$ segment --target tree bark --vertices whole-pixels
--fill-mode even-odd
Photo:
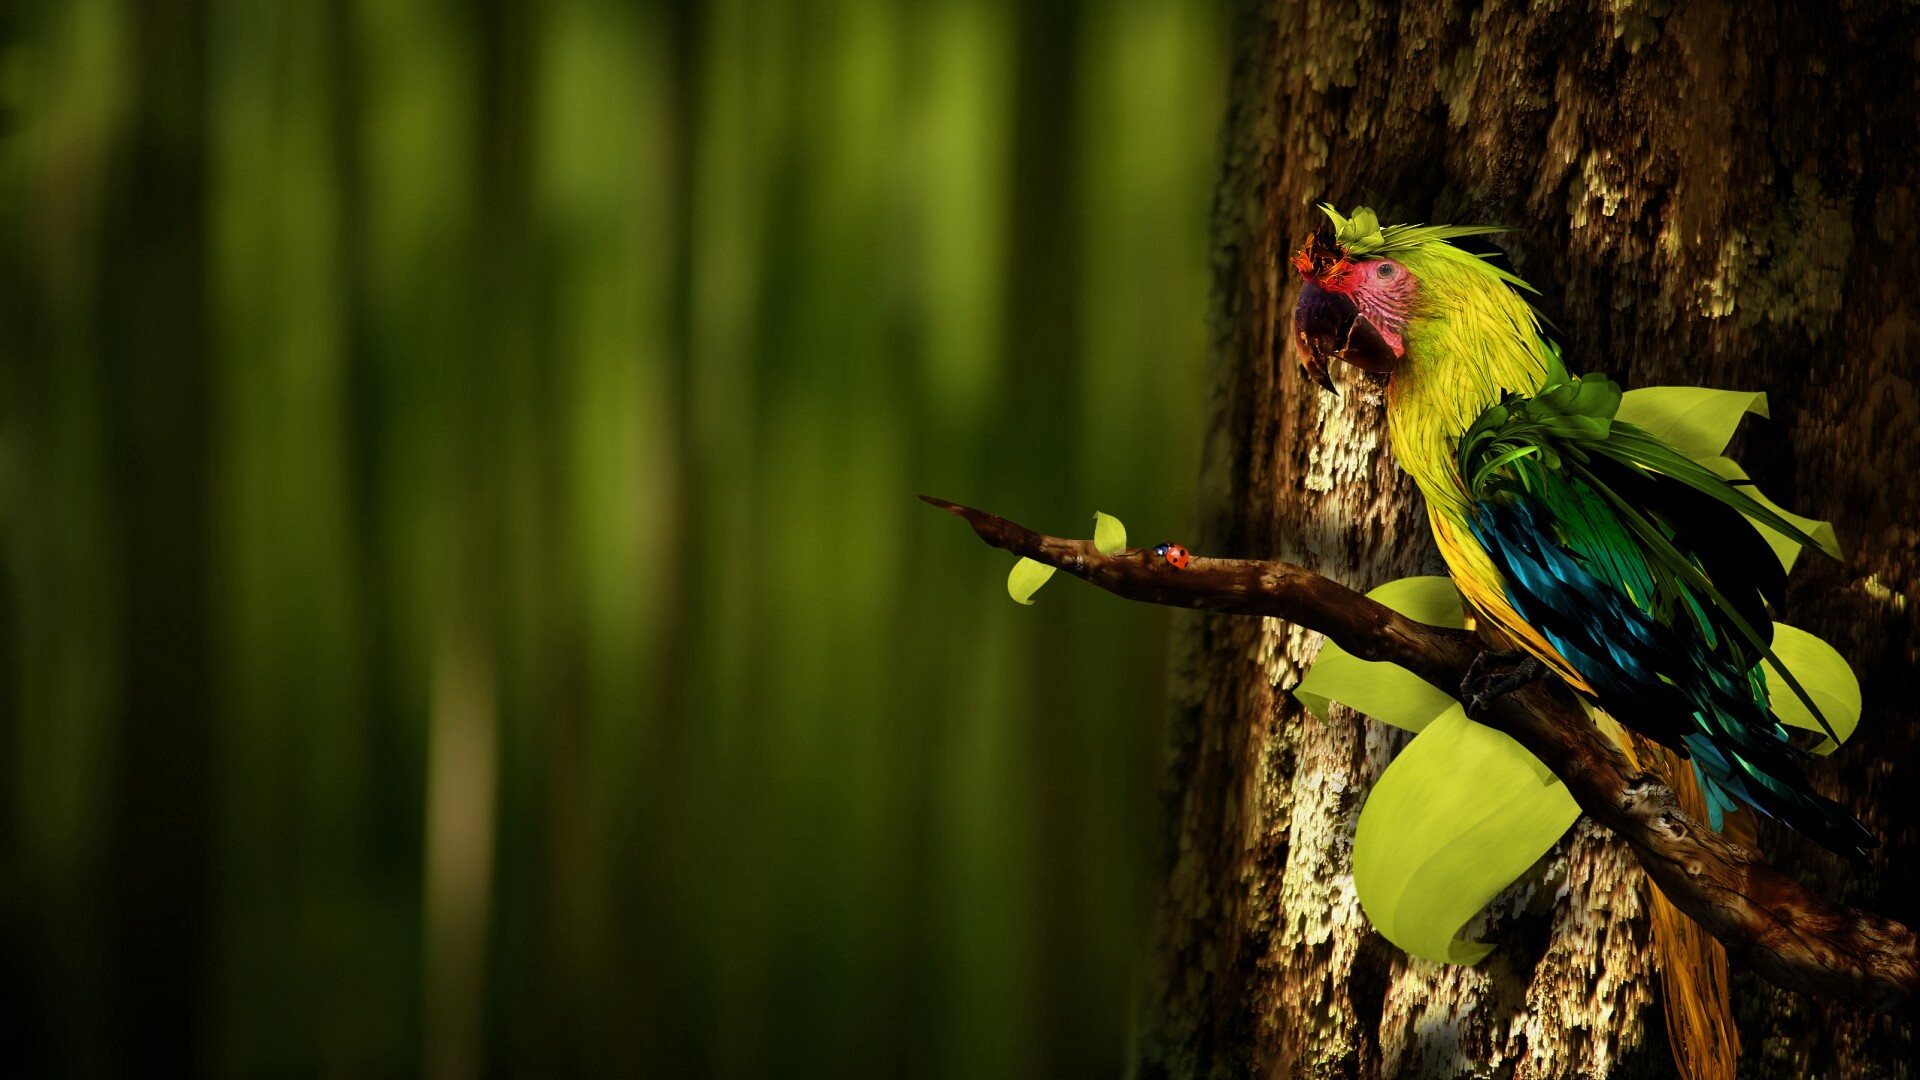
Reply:
[[[1683,384],[1768,391],[1773,415],[1733,449],[1766,490],[1790,508],[1835,521],[1848,554],[1843,565],[1800,567],[1782,619],[1829,639],[1857,668],[1867,704],[1858,736],[1809,777],[1882,837],[1871,867],[1854,867],[1764,823],[1759,840],[1775,867],[1832,898],[1911,924],[1920,907],[1915,818],[1900,795],[1920,780],[1912,711],[1920,652],[1920,323],[1907,289],[1920,275],[1912,244],[1920,222],[1916,10],[1909,5],[1613,4],[1241,2],[1218,200],[1213,398],[1195,553],[1286,560],[1363,589],[1404,574],[1439,572],[1417,493],[1390,459],[1377,392],[1353,380],[1336,400],[1301,378],[1283,332],[1294,288],[1283,259],[1325,201],[1375,206],[1384,221],[1503,221],[1521,229],[1503,241],[1521,274],[1539,285],[1574,370],[1605,370],[1629,386]],[[1672,1076],[1649,937],[1647,880],[1622,841],[1584,819],[1528,879],[1495,901],[1475,933],[1502,946],[1472,969],[1409,960],[1372,931],[1356,905],[1348,863],[1354,822],[1367,792],[1406,737],[1351,714],[1318,723],[1286,694],[1318,652],[1320,637],[1284,623],[1208,615],[1187,624],[1170,736],[1160,899],[1139,1027],[1140,1076]],[[1741,973],[1733,982],[1745,1077],[1895,1076],[1915,1057],[1914,1017],[1801,998]]]

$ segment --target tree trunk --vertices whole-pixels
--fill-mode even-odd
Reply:
[[[1520,229],[1502,241],[1522,275],[1540,286],[1573,370],[1605,370],[1627,386],[1681,384],[1768,391],[1773,412],[1732,448],[1766,492],[1796,511],[1835,521],[1848,557],[1839,565],[1802,560],[1782,619],[1830,640],[1860,673],[1866,708],[1857,737],[1809,776],[1883,839],[1871,867],[1855,867],[1763,822],[1759,841],[1778,867],[1830,896],[1911,923],[1920,913],[1916,817],[1902,795],[1920,783],[1913,709],[1920,658],[1920,311],[1905,291],[1920,277],[1911,239],[1920,229],[1919,9],[1896,3],[1785,5],[1714,3],[1368,4],[1241,0],[1218,201],[1213,408],[1196,551],[1296,562],[1358,587],[1440,569],[1417,492],[1390,459],[1378,395],[1354,380],[1336,400],[1301,378],[1285,333],[1295,286],[1284,258],[1316,218],[1315,202],[1372,205],[1386,222],[1506,222]],[[1583,818],[1532,876],[1493,903],[1475,933],[1501,947],[1472,969],[1411,960],[1369,928],[1351,888],[1350,840],[1363,799],[1406,736],[1341,710],[1320,724],[1287,694],[1319,650],[1320,637],[1276,621],[1192,616],[1170,735],[1161,895],[1137,1044],[1140,1076],[1613,1077],[1673,1075],[1649,933],[1649,885],[1624,845]],[[1874,1015],[1793,996],[1736,971],[1733,989],[1745,1077],[1892,1077],[1916,1056],[1913,1016]]]

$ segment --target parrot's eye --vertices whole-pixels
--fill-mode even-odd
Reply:
[[[1392,277],[1394,273],[1394,266],[1390,263],[1382,263],[1379,267],[1378,272],[1378,276],[1384,279]]]

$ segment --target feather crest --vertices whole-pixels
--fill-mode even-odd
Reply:
[[[1320,208],[1335,227],[1335,241],[1352,257],[1395,257],[1453,240],[1473,236],[1499,234],[1514,231],[1510,226],[1488,225],[1381,225],[1376,213],[1368,207],[1356,207],[1351,215],[1342,215],[1332,204],[1321,204]],[[1486,273],[1508,284],[1537,294],[1538,290],[1521,278],[1487,261],[1486,257],[1448,246],[1446,250],[1476,264]]]

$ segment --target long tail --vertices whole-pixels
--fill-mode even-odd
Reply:
[[[1732,1016],[1727,957],[1724,946],[1671,904],[1656,885],[1650,889],[1654,943],[1660,954],[1664,1003],[1673,1055],[1682,1074],[1692,1080],[1734,1080],[1740,1047]],[[1640,747],[1653,757],[1653,771],[1675,792],[1681,809],[1698,820],[1707,816],[1707,806],[1692,765],[1644,738]]]
[[[1663,1002],[1669,1038],[1677,1069],[1684,1080],[1735,1080],[1740,1044],[1732,1015],[1727,958],[1724,947],[1672,904],[1650,880],[1650,919],[1652,936],[1661,973]],[[1596,717],[1638,767],[1651,772],[1674,791],[1681,810],[1699,821],[1708,818],[1708,803],[1702,792],[1693,763],[1649,739],[1622,728],[1606,714],[1596,711]],[[1746,818],[1744,814],[1726,820],[1731,825]]]

